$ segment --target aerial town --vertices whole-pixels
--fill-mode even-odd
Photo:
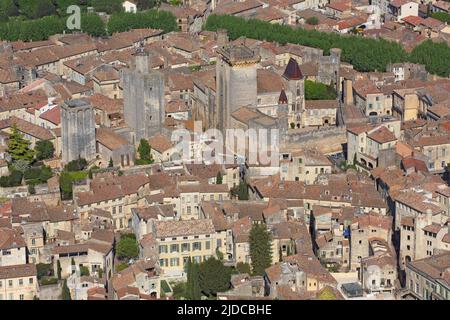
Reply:
[[[0,300],[450,300],[450,2],[439,0],[0,0]]]

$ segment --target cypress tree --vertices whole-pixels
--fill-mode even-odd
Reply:
[[[67,280],[64,280],[62,290],[62,295],[61,300],[72,300],[71,298],[70,291],[67,285]]]
[[[272,254],[271,235],[268,231],[265,224],[254,224],[250,232],[250,254],[253,272],[256,275],[264,275],[266,269],[271,265],[272,261]]]
[[[61,267],[60,260],[57,260],[57,274],[58,280],[61,280]]]

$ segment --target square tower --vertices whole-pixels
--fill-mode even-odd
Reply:
[[[147,139],[156,134],[161,133],[165,118],[164,83],[163,75],[159,71],[151,69],[149,61],[150,57],[147,51],[140,47],[134,55],[133,66],[127,70],[123,70],[121,75],[124,95],[124,116],[126,124],[133,130],[133,143],[138,145],[141,138]]]
[[[95,141],[95,117],[93,108],[87,99],[74,99],[72,100],[67,100],[61,107],[61,121],[62,157],[62,162],[65,164],[75,159],[83,158],[89,161],[95,158],[96,150]]]
[[[258,53],[244,45],[227,45],[218,49],[219,60],[216,66],[216,100],[217,128],[222,131],[227,128],[231,128],[231,114],[238,109],[244,106],[250,106],[255,108],[257,104],[257,65],[260,61],[260,57]]]

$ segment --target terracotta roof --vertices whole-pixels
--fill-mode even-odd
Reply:
[[[337,109],[338,107],[338,101],[336,100],[307,100],[305,103],[305,108],[308,109]]]
[[[160,134],[157,134],[149,139],[148,141],[152,149],[156,150],[160,153],[162,153],[172,148],[173,144],[171,140],[164,135]]]
[[[402,19],[402,20],[408,24],[415,26],[417,26],[421,24],[423,24],[424,20],[423,18],[416,16],[408,16]]]
[[[61,117],[60,106],[57,106],[43,113],[39,116],[40,118],[48,121],[56,125],[60,125],[61,121]]]
[[[110,150],[115,150],[123,147],[124,146],[129,144],[129,142],[123,137],[112,130],[113,129],[102,127],[100,127],[96,129],[96,140],[101,144]]]
[[[377,129],[369,134],[368,135],[369,138],[381,144],[387,143],[388,142],[395,141],[396,139],[395,135],[388,129],[384,126],[382,126]]]
[[[0,228],[0,249],[6,249],[19,248],[26,247],[26,243],[22,236],[21,237],[20,233],[13,229],[4,228]]]
[[[156,221],[154,225],[155,225],[155,236],[158,238],[174,237],[181,236],[197,235],[210,234],[214,234],[215,230],[211,219],[201,219],[199,220],[194,220],[172,221]]]
[[[37,270],[35,264],[20,264],[22,265],[0,266],[0,279],[9,279],[27,277],[32,277],[37,275]]]

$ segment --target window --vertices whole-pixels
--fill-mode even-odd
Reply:
[[[167,245],[160,245],[159,248],[159,253],[167,253]]]
[[[206,241],[205,244],[206,251],[207,250],[211,249],[210,248],[210,241]]]
[[[173,252],[178,252],[179,250],[179,245],[177,244],[172,244],[170,250],[171,254]]]
[[[201,242],[194,242],[193,245],[193,250],[201,250]]]
[[[190,244],[188,243],[182,243],[181,246],[181,252],[191,251],[190,250]]]
[[[8,282],[8,286],[11,287],[13,286],[13,280],[9,280]]]
[[[23,280],[21,277],[19,280],[19,286],[23,286]]]
[[[179,266],[179,258],[171,258],[170,261],[170,266]]]

